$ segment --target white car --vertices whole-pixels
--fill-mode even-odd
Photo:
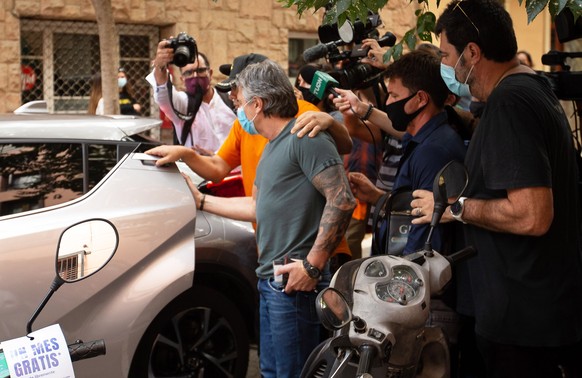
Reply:
[[[28,113],[0,115],[0,307],[0,341],[26,335],[26,323],[46,293],[55,275],[55,253],[61,233],[68,227],[84,220],[100,218],[111,222],[119,234],[119,246],[112,260],[95,276],[73,285],[65,285],[56,292],[34,324],[34,330],[55,323],[60,324],[68,341],[105,339],[107,352],[106,356],[75,362],[76,377],[245,377],[248,363],[249,343],[256,339],[257,312],[256,277],[257,253],[253,229],[249,223],[233,221],[196,210],[194,200],[176,164],[158,168],[144,151],[155,143],[146,136],[149,130],[159,127],[160,121],[148,118],[121,116],[54,115]]]

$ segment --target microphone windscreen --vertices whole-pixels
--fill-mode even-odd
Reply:
[[[318,44],[305,50],[303,54],[303,57],[306,63],[309,63],[325,57],[328,51],[327,46],[323,44]]]

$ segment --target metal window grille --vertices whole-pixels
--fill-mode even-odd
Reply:
[[[88,106],[92,75],[100,70],[100,55],[97,23],[90,22],[50,21],[23,19],[21,25],[21,50],[22,78],[21,99],[23,103],[35,100],[47,100],[49,112],[60,113],[86,113]],[[118,24],[120,57],[120,64],[125,69],[137,101],[143,108],[143,115],[148,116],[157,113],[148,83],[144,79],[150,69],[150,61],[155,52],[159,38],[159,29],[153,26]]]

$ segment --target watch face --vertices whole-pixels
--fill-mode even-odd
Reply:
[[[304,260],[303,263],[303,265],[308,275],[312,278],[319,278],[320,274],[321,274],[318,268],[317,268],[313,266],[306,260]]]
[[[451,208],[451,213],[454,215],[459,215],[462,211],[462,206],[460,202],[458,201],[457,201],[452,204],[450,210]]]

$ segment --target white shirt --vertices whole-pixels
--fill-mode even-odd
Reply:
[[[98,102],[96,109],[96,115],[104,115],[104,102],[103,98],[100,98],[100,99]]]
[[[155,79],[153,70],[146,78],[154,90],[154,99],[160,108],[173,123],[177,137],[181,144],[188,147],[198,147],[215,152],[219,149],[229,132],[236,117],[231,108],[227,106],[215,89],[212,99],[209,103],[202,102],[192,126],[186,141],[180,140],[182,131],[185,121],[176,115],[169,99],[167,84],[157,85]],[[172,101],[175,109],[182,114],[187,114],[188,98],[186,93],[178,90],[172,85]]]

